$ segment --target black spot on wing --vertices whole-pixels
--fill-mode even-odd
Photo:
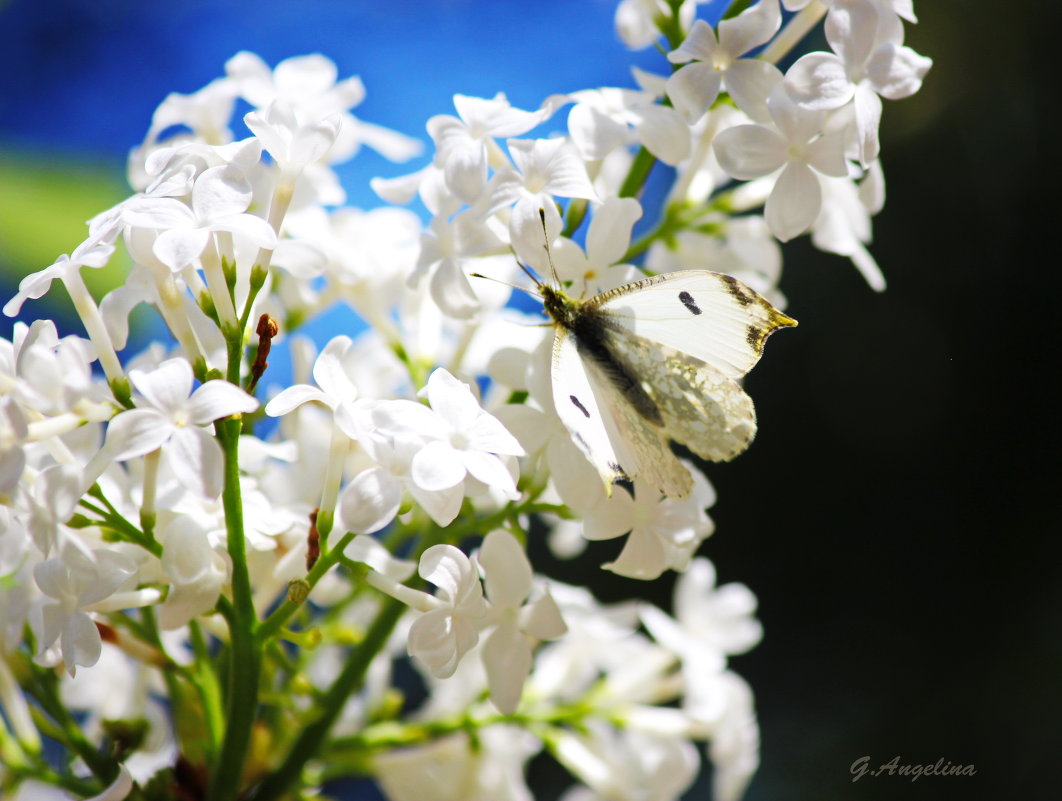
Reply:
[[[590,418],[590,412],[586,408],[579,400],[575,395],[570,395],[569,397],[572,403],[583,413],[586,418]]]
[[[681,291],[678,296],[679,299],[687,309],[689,311],[694,315],[699,315],[703,312],[695,302],[691,294],[687,291]]]
[[[754,302],[755,297],[749,288],[732,276],[726,275],[721,275],[724,285],[729,294],[743,306],[747,306]]]

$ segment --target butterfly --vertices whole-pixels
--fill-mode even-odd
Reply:
[[[756,433],[756,417],[752,400],[736,381],[759,361],[766,339],[777,329],[798,325],[744,283],[728,275],[702,270],[684,270],[650,277],[581,299],[566,295],[554,272],[555,286],[536,280],[544,307],[555,328],[551,373],[555,409],[575,443],[599,473],[609,494],[615,481],[638,479],[670,497],[685,497],[692,489],[692,476],[671,450],[670,441],[678,442],[704,460],[728,461],[746,449]]]

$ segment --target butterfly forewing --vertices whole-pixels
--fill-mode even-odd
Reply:
[[[760,357],[765,339],[780,327],[796,325],[795,321],[779,312],[761,296],[733,277],[708,271],[688,270],[656,276],[595,295],[586,301],[587,311],[596,311],[603,325],[612,330],[622,329],[705,362],[730,377],[740,377],[749,371]]]
[[[614,481],[626,477],[622,459],[630,454],[622,453],[622,444],[609,429],[606,416],[599,401],[599,392],[595,392],[578,351],[576,339],[564,329],[557,327],[553,348],[551,375],[555,409],[577,446],[597,470],[609,492]],[[615,440],[621,453],[613,444]]]

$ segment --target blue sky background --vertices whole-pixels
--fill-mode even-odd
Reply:
[[[629,69],[633,63],[663,73],[669,65],[653,50],[633,54],[613,35],[614,0],[559,0],[475,2],[471,0],[402,0],[386,3],[345,0],[284,1],[204,0],[165,4],[110,0],[12,0],[0,10],[0,145],[51,149],[118,160],[144,135],[155,107],[170,91],[191,92],[223,74],[224,61],[243,48],[257,53],[270,65],[292,55],[320,52],[336,61],[340,76],[360,75],[367,87],[367,98],[354,112],[360,117],[427,140],[423,125],[431,114],[452,113],[453,93],[489,96],[504,90],[515,105],[533,109],[550,93],[610,85],[632,86]],[[367,189],[365,176],[406,171],[364,152],[343,172],[353,205],[378,203]],[[703,7],[702,14],[718,6],[718,2]]]

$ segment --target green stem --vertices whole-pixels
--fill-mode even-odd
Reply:
[[[286,600],[264,620],[258,628],[257,635],[260,643],[264,643],[276,635],[295,612],[302,608],[302,604]],[[349,531],[325,554],[321,557],[307,575],[305,579],[311,589],[341,558],[346,547],[353,539],[355,534]]]
[[[82,759],[94,776],[103,786],[107,786],[116,778],[119,769],[116,762],[100,752],[84,735],[76,721],[58,696],[58,680],[54,673],[33,667],[33,679],[25,687],[32,697],[40,704],[40,708],[54,721],[54,728],[49,728],[43,716],[37,717],[39,713],[31,708],[31,713],[35,716],[38,729],[48,736],[61,742]]]
[[[217,744],[221,741],[224,728],[224,718],[222,707],[221,688],[201,629],[196,620],[192,620],[189,624],[190,639],[195,657],[194,669],[196,678],[194,683],[202,705],[209,743],[209,752],[215,755]]]
[[[366,673],[372,661],[385,645],[390,633],[407,607],[394,599],[386,599],[364,639],[352,653],[344,668],[319,704],[320,715],[302,730],[284,761],[250,796],[250,801],[275,801],[289,791],[298,781],[305,764],[317,754],[330,729],[340,714],[348,698],[361,687]]]
[[[218,421],[215,425],[218,439],[224,451],[224,486],[222,498],[225,513],[228,553],[232,563],[232,599],[227,617],[230,633],[229,673],[226,723],[220,756],[213,768],[208,801],[232,801],[236,796],[247,754],[257,706],[260,675],[261,651],[256,635],[257,617],[254,607],[246,554],[240,485],[238,450],[241,422],[238,417]],[[229,369],[239,371],[239,350],[237,346],[235,360],[230,358]]]
[[[67,774],[62,774],[46,766],[38,766],[30,768],[24,768],[4,765],[18,780],[29,779],[35,780],[43,784],[67,790],[79,797],[83,798],[98,794],[102,788],[98,783],[80,778]],[[25,790],[22,795],[26,795]]]
[[[143,532],[123,517],[102,494],[95,494],[90,490],[89,494],[99,499],[110,511],[101,508],[84,499],[79,500],[79,505],[102,518],[91,522],[103,528],[109,529],[133,543],[143,548],[159,558],[162,554],[162,546],[154,537]]]
[[[644,185],[652,168],[656,164],[656,159],[645,147],[641,147],[635,157],[627,175],[617,195],[622,198],[627,197],[635,197]]]
[[[588,210],[589,204],[585,199],[577,198],[573,198],[569,202],[562,236],[569,238],[578,230],[585,218]]]

